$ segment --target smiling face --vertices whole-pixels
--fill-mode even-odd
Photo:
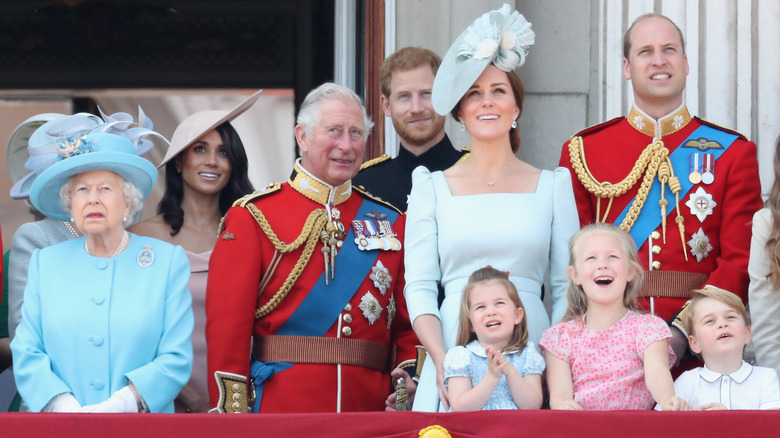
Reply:
[[[181,171],[184,187],[205,194],[217,194],[227,185],[230,178],[232,167],[221,137],[217,130],[212,130],[205,134],[190,145],[177,159],[177,168]]]
[[[109,234],[123,227],[123,218],[129,214],[130,203],[125,200],[123,186],[124,181],[118,174],[105,170],[96,170],[74,175],[71,180],[72,186],[70,194],[71,208],[71,215],[74,219],[75,226],[84,234]]]
[[[579,241],[575,252],[574,265],[569,267],[569,275],[574,283],[582,287],[586,297],[589,310],[595,306],[608,307],[620,305],[624,306],[624,297],[628,283],[634,279],[634,271],[629,262],[623,245],[618,237],[612,233],[596,232],[583,236]]]
[[[491,345],[496,348],[503,349],[508,345],[515,330],[515,326],[521,323],[524,314],[523,309],[515,305],[509,296],[505,287],[501,283],[494,281],[489,281],[474,286],[471,290],[468,297],[469,303],[469,318],[473,331],[476,335],[479,342],[484,346]]]
[[[433,110],[431,98],[431,94],[434,78],[430,65],[425,64],[416,68],[403,71],[399,70],[392,73],[390,84],[390,96],[381,95],[380,100],[385,116],[392,118],[394,128],[401,139],[401,143],[414,153],[422,153],[440,141],[444,136],[445,117],[439,115]]]
[[[711,357],[734,354],[741,358],[744,347],[751,342],[751,331],[743,317],[737,310],[718,299],[707,297],[699,300],[693,309],[692,330],[688,337],[691,350],[700,355],[706,360]]]
[[[655,119],[668,114],[681,105],[689,67],[680,36],[674,25],[663,17],[649,17],[636,23],[630,34],[630,47],[627,58],[623,60],[624,79],[631,80],[636,105]]]
[[[460,101],[457,119],[463,122],[473,138],[487,141],[508,136],[513,121],[519,117],[520,111],[511,88],[507,73],[490,64],[484,71]]]
[[[301,163],[306,170],[319,179],[333,186],[339,186],[350,180],[358,171],[362,162],[365,145],[364,133],[365,129],[362,109],[358,103],[347,99],[332,98],[321,101],[319,109],[320,120],[313,128],[310,136],[301,125],[297,125],[295,129],[296,139],[301,150]]]

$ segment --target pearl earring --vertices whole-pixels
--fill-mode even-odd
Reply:
[[[465,132],[465,125],[462,120],[461,122],[460,120],[460,125],[462,133],[463,132]]]
[[[513,121],[513,122],[511,126],[513,129],[517,128],[517,123],[516,119],[514,120]]]
[[[125,217],[123,217],[123,220],[122,220],[124,224],[127,220],[127,218]]]
[[[72,217],[70,217],[70,222],[73,223],[75,222],[75,219]]]

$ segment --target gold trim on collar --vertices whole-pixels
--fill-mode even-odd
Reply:
[[[628,123],[637,130],[651,137],[657,138],[661,138],[678,131],[687,125],[692,119],[684,102],[679,108],[667,115],[656,120],[645,113],[634,104],[627,118]]]
[[[349,199],[351,192],[351,180],[337,187],[334,187],[320,180],[311,174],[300,164],[300,159],[295,163],[293,171],[288,181],[289,185],[298,192],[309,199],[314,201],[324,206],[329,204],[338,205]]]

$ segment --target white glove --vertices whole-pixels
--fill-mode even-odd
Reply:
[[[80,412],[83,408],[71,393],[62,393],[52,398],[52,399],[43,410],[43,412],[60,412],[69,413]]]
[[[129,387],[126,386],[115,392],[107,401],[96,404],[83,407],[79,412],[102,413],[138,413],[138,401]]]

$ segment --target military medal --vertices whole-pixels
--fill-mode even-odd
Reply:
[[[689,207],[692,215],[694,215],[698,218],[700,222],[704,222],[705,218],[713,213],[713,208],[718,205],[712,198],[711,194],[706,193],[702,187],[698,187],[697,191],[691,194],[689,199],[685,205]]]
[[[386,220],[364,220],[356,219],[351,222],[356,236],[354,240],[360,250],[364,251],[382,249],[380,250],[395,251],[400,250],[402,246],[401,241],[396,237],[397,235],[392,228],[391,222]]]
[[[699,171],[700,167],[699,162],[699,153],[694,153],[690,155],[690,164],[689,181],[693,184],[699,184],[702,180],[702,176]]]
[[[714,154],[703,154],[703,162],[704,172],[701,178],[703,183],[708,185],[714,182]]]
[[[709,253],[714,247],[711,245],[709,237],[705,235],[701,227],[697,232],[693,234],[691,239],[687,243],[691,249],[691,253],[695,256],[698,262],[707,257]]]

